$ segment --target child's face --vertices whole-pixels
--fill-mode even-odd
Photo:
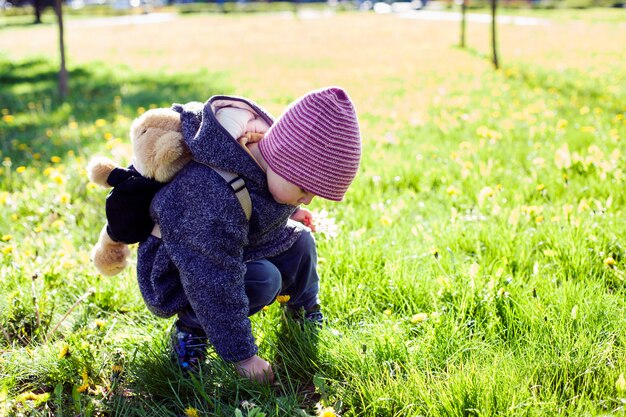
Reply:
[[[308,205],[315,196],[315,195],[288,181],[276,173],[270,168],[268,166],[267,173],[268,188],[275,201],[282,204],[287,204],[295,206],[298,206],[302,204]]]

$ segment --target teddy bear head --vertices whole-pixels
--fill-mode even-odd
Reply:
[[[130,131],[133,150],[133,165],[138,172],[145,177],[153,179],[159,182],[169,182],[191,159],[191,155],[184,142],[181,130],[180,114],[173,110],[164,108],[155,108],[147,111],[133,121]]]

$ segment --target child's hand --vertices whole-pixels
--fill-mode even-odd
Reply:
[[[260,383],[271,383],[274,379],[274,375],[271,366],[268,362],[256,355],[255,355],[247,359],[236,363],[235,366],[237,371],[240,376],[245,377],[253,381]]]
[[[295,211],[293,215],[290,217],[291,219],[302,223],[306,226],[310,228],[312,232],[316,231],[315,225],[313,222],[313,213],[307,209],[303,208],[299,208],[299,209]]]
[[[241,142],[250,143],[255,143],[260,141],[264,136],[264,133],[248,132],[239,138],[240,143]]]

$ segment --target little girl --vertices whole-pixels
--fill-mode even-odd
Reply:
[[[310,230],[297,221],[311,223],[310,212],[297,208],[310,203],[315,196],[340,202],[359,169],[361,142],[357,116],[351,100],[342,88],[330,87],[311,92],[297,100],[275,121],[260,107],[251,101],[240,97],[218,96],[212,98],[202,107],[177,105],[172,108],[180,114],[184,140],[194,158],[152,200],[151,215],[160,230],[139,245],[137,270],[139,285],[146,304],[153,313],[163,317],[178,316],[172,335],[172,348],[182,368],[194,368],[204,359],[208,342],[225,361],[234,363],[239,374],[256,381],[271,382],[274,376],[270,364],[259,356],[248,317],[274,301],[277,295],[289,295],[288,309],[310,321],[321,324],[323,317],[320,310],[316,247]],[[249,221],[233,189],[216,170],[212,168],[235,173],[244,181],[252,203],[252,211]],[[243,146],[236,140],[242,131],[263,132],[266,127],[270,127],[258,141],[251,140]],[[215,114],[226,110],[234,112],[230,117],[220,114],[221,124]]]

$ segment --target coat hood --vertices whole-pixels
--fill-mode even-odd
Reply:
[[[249,110],[269,126],[273,125],[274,117],[254,102],[243,97],[221,95],[211,97],[206,103],[193,102],[182,105],[174,104],[171,109],[180,113],[183,138],[192,155],[193,159],[201,163],[239,174],[254,181],[265,181],[265,174],[241,145],[228,132],[217,120],[216,114],[219,109],[226,107],[234,107]]]

